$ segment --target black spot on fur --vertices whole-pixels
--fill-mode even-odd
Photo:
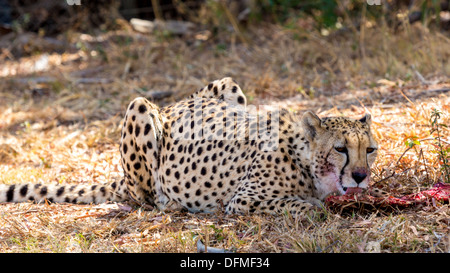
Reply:
[[[149,133],[151,128],[150,124],[147,123],[145,126],[144,133],[144,135],[147,135]]]
[[[100,193],[101,191],[103,198],[106,194],[106,189],[103,185],[100,189]]]
[[[138,137],[140,133],[140,126],[138,125],[136,125],[135,132],[136,137]]]
[[[7,202],[11,202],[13,200],[14,196],[15,185],[11,185],[6,193],[6,198],[7,196],[6,200]]]
[[[59,197],[60,196],[64,193],[65,189],[65,186],[62,186],[57,190],[56,195],[57,196]]]
[[[146,106],[143,104],[141,104],[138,109],[141,114],[145,113],[147,110]]]
[[[45,186],[43,186],[40,191],[40,195],[43,196],[45,196],[47,193],[47,187]]]
[[[20,195],[23,197],[25,197],[28,191],[28,186],[27,184],[23,186],[20,190]]]

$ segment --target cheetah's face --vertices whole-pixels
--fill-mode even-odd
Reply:
[[[359,120],[342,117],[336,117],[320,119],[315,115],[310,112],[303,117],[303,124],[307,133],[310,137],[311,156],[312,166],[311,172],[316,179],[315,184],[318,194],[321,199],[332,193],[342,194],[358,192],[369,186],[370,176],[371,173],[370,168],[377,156],[377,143],[370,130],[371,118],[368,114]]]

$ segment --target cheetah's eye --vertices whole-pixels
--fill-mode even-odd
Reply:
[[[377,148],[372,148],[370,147],[366,149],[366,151],[368,154],[373,153],[376,149]]]
[[[335,147],[335,150],[340,153],[347,153],[347,148],[345,147]]]

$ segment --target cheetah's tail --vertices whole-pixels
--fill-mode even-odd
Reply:
[[[38,203],[43,202],[46,198],[49,202],[82,204],[99,203],[103,203],[107,201],[115,201],[119,202],[123,201],[128,197],[120,189],[119,183],[113,182],[106,185],[93,185],[83,184],[71,185],[49,184],[5,184],[0,184],[0,203],[9,202],[20,202],[33,201]]]

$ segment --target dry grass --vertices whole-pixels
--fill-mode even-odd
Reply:
[[[374,122],[373,129],[380,143],[380,153],[373,170],[374,185],[399,195],[420,191],[443,178],[430,134],[429,118],[432,110],[437,107],[444,113],[441,123],[450,124],[449,39],[441,34],[431,33],[419,26],[410,27],[397,33],[377,27],[365,28],[365,41],[345,32],[324,37],[313,31],[309,32],[273,25],[260,25],[245,30],[249,44],[242,44],[234,33],[225,33],[205,41],[194,35],[182,38],[159,35],[142,35],[125,31],[107,34],[101,42],[89,41],[92,37],[74,34],[69,38],[81,44],[81,48],[73,53],[37,55],[20,59],[5,59],[1,68],[0,94],[0,183],[40,182],[45,183],[103,183],[121,176],[118,148],[122,116],[129,101],[136,96],[151,96],[160,91],[174,91],[173,95],[156,101],[160,106],[178,100],[211,80],[230,75],[238,81],[252,104],[276,104],[301,112],[311,108],[322,116],[335,115],[361,116],[366,110],[372,114]],[[450,210],[448,204],[439,204],[389,213],[356,211],[349,215],[341,215],[325,210],[317,217],[295,220],[286,215],[276,217],[265,215],[235,216],[176,213],[162,213],[124,205],[108,204],[95,206],[60,204],[1,204],[0,209],[0,252],[196,252],[196,239],[201,238],[205,245],[240,252],[450,252]],[[423,144],[406,152],[405,138],[418,136]],[[47,60],[47,64],[37,69],[34,64]],[[449,128],[443,128],[443,134],[448,140]]]

